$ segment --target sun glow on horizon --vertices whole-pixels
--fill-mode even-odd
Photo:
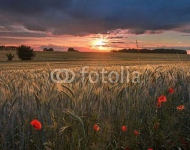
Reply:
[[[104,43],[105,41],[101,38],[99,39],[95,39],[97,40],[92,41],[92,46],[96,47],[100,47],[106,44]]]
[[[99,50],[103,50],[107,51],[108,50],[106,46],[106,42],[107,44],[108,42],[106,39],[100,38],[98,39],[93,40],[91,46],[92,44],[92,48],[95,48]]]

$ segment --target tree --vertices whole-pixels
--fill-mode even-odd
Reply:
[[[14,57],[15,56],[11,53],[8,53],[6,54],[8,61],[12,61],[12,60]]]
[[[74,48],[70,47],[68,48],[68,52],[74,51]]]
[[[6,47],[4,46],[0,46],[0,50],[5,50]]]
[[[54,51],[53,48],[49,48],[49,51]]]
[[[54,51],[54,49],[53,48],[49,48],[48,50],[48,48],[44,48],[43,51]]]
[[[68,52],[78,52],[80,51],[73,49],[75,48],[69,47],[68,50]]]
[[[43,51],[48,51],[48,49],[46,48],[44,48]]]
[[[36,55],[34,51],[30,46],[22,45],[18,47],[17,50],[17,54],[19,58],[19,59],[24,60],[29,60],[33,59]]]

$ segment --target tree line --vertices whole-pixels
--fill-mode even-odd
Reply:
[[[13,46],[0,46],[0,50],[16,50],[20,47]],[[74,47],[69,47],[67,51],[70,52],[79,52],[79,51],[73,48]],[[52,48],[45,48],[47,47],[43,48],[43,51],[47,52],[45,51],[50,51],[51,52],[55,50]]]
[[[0,46],[0,50],[7,50],[5,51],[12,50],[16,50],[16,53],[19,59],[22,60],[32,60],[36,55],[35,51],[29,46],[23,45],[17,47],[13,46]],[[6,55],[8,61],[12,61],[14,57],[14,53],[13,55],[11,52],[9,53],[4,54]],[[73,49],[75,48],[69,47],[68,50],[68,52],[78,52],[80,51]],[[43,51],[52,51],[50,52],[54,51],[53,48],[44,48]]]
[[[0,50],[17,50],[18,47],[14,46],[0,46]]]
[[[187,54],[187,51],[186,50],[172,49],[152,49],[154,50],[146,49],[123,49],[119,50],[113,50],[109,52],[125,53],[157,53],[172,54]]]

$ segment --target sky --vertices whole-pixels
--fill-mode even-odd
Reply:
[[[0,0],[0,45],[11,46],[18,46],[22,44],[31,46],[36,50],[41,50],[45,47],[49,48],[51,47],[58,51],[67,51],[68,47],[72,47],[80,51],[90,51],[107,52],[111,50],[116,50],[126,48],[137,48],[136,40],[137,40],[139,48],[148,48],[152,49],[157,48],[172,48],[190,50],[190,0],[129,0],[34,0]]]

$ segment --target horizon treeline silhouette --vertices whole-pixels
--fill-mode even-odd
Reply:
[[[166,54],[164,53],[171,54],[187,54],[187,51],[186,50],[174,49],[167,49],[162,48],[158,49],[152,49],[154,50],[148,49],[127,49],[115,50],[111,50],[110,52],[125,53],[162,53]]]

